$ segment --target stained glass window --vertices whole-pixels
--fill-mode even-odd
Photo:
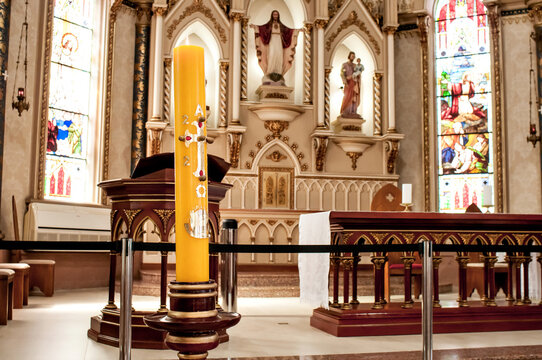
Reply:
[[[488,185],[493,189],[493,159],[491,155],[493,148],[491,71],[491,62],[487,10],[482,0],[439,0],[435,9],[435,24],[437,120],[439,178],[438,182],[439,212],[463,212],[472,202],[481,208],[485,204],[493,204],[493,200],[482,199],[482,188]]]
[[[91,78],[93,23],[93,0],[56,0],[54,11],[49,96],[48,127],[48,137],[46,155],[44,193],[46,199],[63,199],[77,201],[83,201],[88,198],[85,190],[89,180],[89,169],[88,146],[89,132],[92,127],[90,112]]]

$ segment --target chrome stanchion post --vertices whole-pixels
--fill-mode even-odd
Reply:
[[[121,306],[119,314],[120,315],[119,334],[119,360],[131,360],[131,340],[132,336],[131,325],[132,297],[133,273],[133,262],[132,239],[122,238],[122,249],[121,256],[122,260],[121,265],[121,278],[120,297]]]
[[[221,253],[221,281],[220,286],[222,302],[222,305],[225,311],[230,312],[237,312],[237,254],[233,253]],[[236,220],[232,219],[226,219],[222,222],[221,231],[221,243],[226,244],[233,245],[237,243],[237,233],[238,225]]]
[[[423,298],[422,307],[422,326],[423,348],[423,360],[432,360],[433,358],[432,338],[433,332],[433,298],[432,294],[433,286],[433,265],[432,242],[428,240],[423,240],[423,289],[422,294]]]

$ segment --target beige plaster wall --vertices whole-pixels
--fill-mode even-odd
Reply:
[[[41,47],[35,44],[40,44],[42,11],[46,11],[43,3],[35,1],[29,2],[28,15],[29,26],[28,31],[28,65],[27,98],[30,104],[30,111],[24,111],[20,118],[17,111],[12,109],[11,104],[16,73],[16,65],[21,25],[24,20],[24,1],[13,1],[11,5],[9,45],[9,57],[7,69],[8,75],[6,90],[6,101],[3,168],[2,183],[0,228],[8,240],[13,240],[14,236],[12,216],[12,196],[15,196],[19,220],[19,232],[22,237],[22,220],[26,209],[25,200],[32,197],[35,175],[34,163],[35,157],[34,153],[39,145],[39,137],[36,130],[39,119],[38,109],[40,98],[39,83],[41,67]],[[24,75],[22,63],[22,58],[17,75],[17,87],[24,85]]]
[[[113,67],[110,141],[109,178],[112,179],[126,177],[130,176],[130,166],[132,123],[133,85],[135,38],[135,26],[136,16],[121,10],[117,16],[115,31],[115,37]]]
[[[396,101],[396,121],[397,131],[405,135],[405,139],[401,141],[397,163],[397,172],[400,176],[399,184],[408,183],[413,184],[413,211],[424,211],[423,149],[422,104],[421,54],[420,41],[418,30],[398,32],[395,38],[395,54],[396,58],[395,69]]]
[[[541,182],[540,143],[535,148],[525,140],[528,134],[529,112],[529,70],[531,66],[529,57],[530,35],[532,31],[532,24],[527,15],[503,17],[502,40],[504,72],[504,122],[505,126],[504,139],[507,145],[505,149],[505,172],[508,178],[506,189],[508,193],[508,213],[538,213],[542,212],[541,195]],[[535,109],[533,107],[533,121],[538,122]]]

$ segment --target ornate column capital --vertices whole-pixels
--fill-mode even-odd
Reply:
[[[381,269],[387,260],[387,257],[383,256],[372,256],[371,258],[371,262],[374,264],[376,269]]]
[[[403,262],[405,270],[406,269],[411,269],[413,262],[414,264],[415,258],[412,256],[402,256],[401,259]]]
[[[229,15],[230,19],[231,19],[236,22],[243,21],[245,15],[244,12],[235,11],[231,11]],[[248,19],[247,20],[248,22]]]
[[[159,6],[153,5],[152,10],[153,14],[156,15],[161,16],[165,16],[167,13],[167,6]]]
[[[314,25],[316,29],[324,29],[327,25],[329,20],[328,19],[318,18],[320,19],[315,19],[314,24]]]
[[[542,1],[537,1],[537,4],[533,5],[534,6],[529,6],[529,16],[535,27],[542,27]]]
[[[467,268],[467,264],[469,263],[470,259],[468,256],[457,256],[456,259],[460,266],[460,268]]]

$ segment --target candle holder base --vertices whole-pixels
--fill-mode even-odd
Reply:
[[[413,205],[412,203],[401,203],[400,205],[404,207],[404,212],[412,212],[412,209],[411,209]]]
[[[151,328],[168,332],[165,342],[169,349],[178,351],[178,359],[206,359],[208,351],[217,347],[219,343],[219,337],[218,332],[235,325],[240,321],[241,316],[236,313],[223,312],[216,309],[215,301],[217,294],[217,285],[213,280],[208,281],[191,283],[185,282],[171,282],[169,286],[170,308],[167,314],[157,314],[145,317],[144,322]]]

